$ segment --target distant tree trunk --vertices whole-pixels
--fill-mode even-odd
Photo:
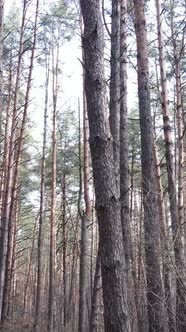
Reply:
[[[181,331],[185,331],[186,327],[186,293],[184,279],[185,281],[185,263],[183,253],[183,248],[182,237],[184,233],[184,205],[183,200],[184,178],[184,156],[183,133],[183,114],[181,102],[181,82],[180,63],[179,56],[175,56],[175,64],[176,86],[176,103],[177,117],[178,139],[178,224],[179,234],[177,231],[177,237],[180,236],[180,254],[178,258],[175,253],[177,272],[177,293],[176,314],[177,326]]]
[[[159,0],[156,0],[157,16],[158,42],[159,52],[160,72],[162,95],[162,108],[163,116],[164,134],[166,153],[166,158],[168,181],[168,191],[169,197],[171,218],[173,239],[175,260],[176,270],[176,295],[177,299],[176,310],[177,327],[182,330],[182,328],[185,329],[186,321],[186,298],[184,286],[183,275],[184,264],[183,255],[183,251],[181,235],[181,225],[179,222],[178,214],[183,222],[183,211],[182,192],[182,188],[179,197],[180,212],[178,209],[177,194],[174,172],[173,145],[172,139],[170,122],[169,115],[169,105],[167,85],[167,81],[165,64],[164,47],[163,42],[162,19],[160,4]],[[183,159],[182,150],[180,154],[179,162],[181,166],[180,172],[183,165]],[[183,148],[182,139],[179,143],[181,142],[180,147]],[[177,115],[180,107],[178,104]],[[183,179],[181,173],[179,179]],[[177,103],[181,105],[181,100]],[[173,40],[175,38],[172,36]]]
[[[153,151],[153,132],[151,114],[149,80],[148,56],[147,41],[146,22],[144,10],[145,5],[144,0],[134,0],[135,28],[137,43],[137,55],[138,77],[138,91],[140,118],[141,140],[141,146],[142,154],[141,158],[142,164],[143,198],[144,210],[144,227],[145,243],[146,265],[148,311],[149,325],[149,331],[166,331],[167,322],[164,307],[164,294],[160,269],[160,239],[159,225],[157,215],[158,208],[156,190],[155,171]]]
[[[11,44],[11,50],[9,58],[9,68],[8,73],[9,71],[8,84],[8,93],[6,103],[5,125],[4,140],[3,158],[2,163],[2,173],[0,181],[0,196],[1,208],[1,212],[0,217],[2,214],[2,205],[4,194],[6,182],[7,175],[8,161],[9,141],[9,128],[11,124],[10,117],[11,110],[10,110],[12,94],[13,73],[13,67],[12,48],[13,47]]]
[[[49,74],[49,65],[48,61],[47,56],[47,54],[45,58],[46,64],[45,71],[46,75],[45,82],[45,100],[44,113],[43,136],[42,156],[41,165],[41,172],[40,195],[40,200],[39,223],[38,238],[37,269],[37,277],[36,279],[37,283],[36,298],[35,311],[34,332],[38,332],[40,330],[41,308],[41,299],[42,283],[41,285],[42,277],[42,268],[43,246],[43,233],[44,229],[43,228],[45,205],[45,161],[47,134],[47,124],[48,102],[48,96]]]
[[[80,266],[79,295],[79,327],[78,331],[81,332],[86,332],[86,305],[87,305],[86,301],[86,297],[87,277],[87,268],[86,263],[87,259],[87,225],[88,221],[85,213],[81,217],[81,235],[80,256]]]
[[[3,206],[1,220],[2,231],[1,235],[0,252],[0,321],[2,317],[2,306],[4,293],[5,279],[6,266],[7,262],[8,238],[9,216],[10,211],[11,195],[13,175],[14,154],[15,152],[14,146],[15,138],[15,134],[17,119],[17,105],[18,99],[19,85],[21,69],[21,65],[23,52],[24,36],[25,25],[26,13],[26,0],[24,0],[23,7],[22,22],[21,27],[19,47],[18,62],[16,70],[16,80],[15,84],[14,97],[12,118],[12,122],[11,129],[10,138],[7,167],[7,173],[5,186],[3,198]]]
[[[80,283],[79,306],[79,332],[85,332],[87,327],[86,324],[86,311],[87,303],[86,299],[87,283],[87,266],[88,236],[88,227],[90,216],[91,209],[90,205],[89,186],[89,145],[88,141],[89,135],[88,125],[87,110],[87,105],[85,89],[85,77],[84,79],[85,74],[83,69],[83,176],[84,192],[85,210],[81,216],[81,239],[80,262]],[[82,17],[81,19],[81,34],[83,37]],[[84,61],[84,52],[82,47],[82,57]]]
[[[58,75],[59,53],[59,45],[57,45],[57,49],[56,60],[54,57],[54,45],[52,45],[52,57],[53,79],[52,83],[53,103],[53,108],[52,131],[52,167],[51,190],[51,205],[50,228],[50,252],[49,275],[49,293],[48,314],[48,332],[56,332],[56,117],[57,107],[58,85]]]
[[[158,197],[157,199],[158,203],[159,220],[160,224],[160,230],[161,248],[162,254],[163,276],[164,280],[165,298],[167,308],[167,312],[169,319],[169,328],[172,332],[176,330],[175,320],[171,295],[171,291],[170,268],[170,255],[168,245],[168,238],[166,220],[165,211],[165,207],[163,194],[163,190],[161,178],[161,174],[160,163],[158,155],[157,146],[155,140],[154,143],[154,154],[155,162],[156,174],[156,178]]]
[[[26,309],[27,296],[27,292],[29,287],[30,277],[31,279],[32,265],[33,255],[35,242],[36,232],[36,228],[38,220],[38,216],[35,221],[33,232],[32,242],[29,256],[28,265],[27,273],[26,277],[26,281],[24,291],[23,303],[24,313]]]
[[[100,250],[98,246],[98,250],[96,262],[96,267],[94,281],[93,291],[91,305],[90,323],[89,326],[89,332],[94,332],[98,331],[98,324],[99,302],[99,296],[98,296],[101,290],[102,285],[101,278],[101,263]]]
[[[78,236],[79,218],[79,214],[78,214],[75,228],[74,235],[74,241],[72,253],[72,263],[71,272],[71,276],[69,284],[69,294],[67,306],[67,317],[68,321],[71,320],[72,314],[72,304],[73,296],[75,285],[76,276],[77,270],[78,252]]]
[[[19,180],[20,165],[24,141],[24,135],[27,117],[28,108],[29,102],[29,98],[31,86],[34,59],[36,43],[37,26],[38,12],[39,0],[37,0],[36,7],[35,17],[34,30],[34,35],[32,48],[30,62],[25,99],[24,106],[22,121],[19,137],[17,152],[15,158],[15,165],[12,184],[11,191],[11,197],[9,206],[8,235],[7,252],[6,263],[5,282],[4,286],[3,305],[3,313],[2,322],[7,315],[8,309],[8,290],[11,284],[10,276],[9,272],[11,271],[12,260],[13,242],[13,236],[14,238],[13,232],[15,227],[14,222],[15,224],[14,215],[14,207],[17,196],[17,192]]]
[[[96,208],[98,217],[102,274],[104,311],[105,330],[111,332],[123,332],[129,329],[128,323],[128,312],[126,290],[126,279],[122,232],[121,224],[120,203],[118,192],[118,187],[115,174],[115,163],[113,157],[113,145],[109,127],[109,123],[106,112],[106,85],[104,71],[104,47],[103,28],[100,10],[100,1],[94,0],[81,0],[81,5],[85,28],[83,38],[83,45],[85,56],[85,83],[90,135],[89,139],[92,159],[93,170],[96,198]]]
[[[120,186],[121,208],[121,219],[123,234],[124,248],[127,274],[129,274],[130,266],[131,252],[130,254],[131,248],[130,219],[129,196],[129,175],[128,152],[128,139],[127,116],[127,38],[126,24],[127,16],[127,4],[126,0],[121,0],[121,11],[120,9],[121,20],[120,27],[121,25],[120,38],[120,93]]]
[[[0,154],[1,156],[2,134],[2,124],[3,106],[3,30],[4,12],[4,0],[0,0]]]
[[[64,330],[65,332],[67,321],[67,306],[66,289],[67,285],[66,278],[67,280],[66,273],[66,248],[67,244],[66,231],[66,182],[65,165],[62,177],[62,248],[63,256],[62,254],[63,260],[63,264],[62,262],[63,270],[63,320]]]
[[[110,63],[111,61],[110,84],[110,127],[111,133],[113,140],[113,156],[115,164],[115,171],[118,188],[119,191],[119,183],[120,171],[119,167],[120,161],[119,163],[120,157],[120,126],[119,128],[120,122],[120,102],[119,104],[120,98],[120,0],[112,0],[112,4],[111,27],[111,58]]]

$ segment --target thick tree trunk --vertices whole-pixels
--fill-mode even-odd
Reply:
[[[85,84],[90,134],[90,145],[92,160],[96,199],[96,208],[98,217],[99,229],[102,272],[104,311],[105,330],[111,332],[123,332],[128,330],[128,314],[126,290],[126,279],[122,232],[121,224],[120,203],[118,192],[118,187],[115,175],[115,163],[113,159],[113,144],[110,132],[106,109],[106,85],[104,71],[104,47],[103,28],[100,11],[100,1],[94,0],[81,0],[81,5],[85,28],[83,38],[83,44],[85,56]]]
[[[157,209],[158,211],[156,189],[154,160],[153,151],[153,132],[151,114],[150,98],[149,79],[148,56],[147,41],[146,22],[144,10],[145,5],[144,0],[134,0],[135,28],[137,43],[137,55],[138,77],[138,89],[139,103],[140,119],[141,139],[141,143],[142,157],[141,155],[142,167],[143,195],[144,213],[144,227],[145,243],[146,265],[147,289],[148,312],[149,324],[149,331],[166,331],[166,327],[167,323],[164,306],[164,294],[160,269],[160,238],[159,225],[157,215]]]

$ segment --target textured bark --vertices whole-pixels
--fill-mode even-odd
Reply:
[[[158,42],[159,51],[160,73],[161,80],[162,98],[163,126],[164,124],[164,134],[166,153],[166,158],[168,181],[168,190],[170,206],[171,219],[173,239],[175,260],[176,272],[176,299],[177,297],[176,312],[177,326],[182,332],[182,328],[185,329],[186,321],[186,302],[184,286],[183,275],[184,264],[183,255],[183,249],[181,237],[181,224],[179,223],[183,221],[183,199],[182,195],[183,185],[182,180],[183,152],[183,147],[182,136],[179,142],[180,146],[179,153],[179,160],[181,167],[179,170],[179,187],[181,188],[181,192],[179,189],[179,198],[178,196],[179,204],[177,201],[177,193],[174,172],[173,146],[170,123],[169,114],[169,107],[165,61],[163,40],[162,23],[162,19],[160,5],[160,1],[156,0],[157,16]],[[178,96],[180,88],[178,82],[176,82],[177,102],[177,116],[180,117],[180,113],[181,101],[180,97]],[[173,23],[171,18],[172,34],[174,50],[174,56],[176,56],[176,49],[173,30]],[[178,128],[179,132],[181,129],[179,126]],[[177,62],[176,60],[175,66]]]
[[[101,262],[100,251],[98,247],[98,250],[96,264],[96,268],[95,273],[93,290],[91,307],[90,320],[89,328],[89,332],[94,332],[98,331],[98,322],[99,306],[98,308],[99,300],[99,295],[101,288],[102,284],[101,281]]]
[[[119,176],[120,168],[119,170],[120,150],[120,126],[119,128],[120,123],[119,118],[120,120],[120,102],[119,104],[120,98],[120,0],[112,0],[112,4],[111,27],[111,56],[110,61],[111,65],[110,80],[110,126],[111,134],[113,138],[113,155],[115,163],[115,170],[118,187],[119,191]]]
[[[121,27],[120,36],[120,91],[120,186],[121,208],[121,220],[123,233],[124,249],[125,254],[126,268],[129,274],[131,254],[131,245],[130,222],[129,194],[129,175],[128,152],[128,139],[127,116],[127,38],[126,24],[127,16],[127,1],[123,0],[121,2],[121,8],[120,12],[121,18],[120,29]]]
[[[102,272],[103,292],[104,311],[105,331],[114,332],[126,331],[128,327],[128,310],[127,306],[125,265],[120,212],[120,203],[115,175],[115,163],[113,159],[113,144],[110,132],[106,109],[106,85],[104,71],[104,47],[103,28],[100,11],[100,1],[94,0],[81,0],[81,5],[85,28],[83,38],[83,44],[85,56],[85,85],[86,93],[90,135],[89,139],[92,159],[93,170],[96,198],[96,208],[98,217],[100,244]]]
[[[153,132],[151,114],[150,98],[148,58],[146,22],[144,8],[145,4],[143,0],[134,0],[135,28],[137,43],[137,55],[138,77],[138,92],[140,117],[141,145],[142,157],[141,155],[142,169],[143,193],[144,217],[144,228],[145,244],[146,266],[147,292],[149,327],[149,331],[166,331],[166,324],[167,322],[164,307],[164,295],[160,269],[160,250],[159,239],[160,235],[157,214],[158,207],[157,204],[155,174],[153,150]]]

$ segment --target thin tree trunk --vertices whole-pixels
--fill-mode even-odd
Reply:
[[[15,152],[14,146],[16,125],[17,121],[17,107],[19,87],[20,76],[21,70],[21,66],[23,51],[25,23],[26,15],[26,0],[24,0],[23,7],[22,21],[21,28],[20,36],[19,49],[18,62],[16,72],[16,78],[14,94],[14,100],[13,109],[11,130],[9,147],[8,160],[7,174],[6,183],[3,200],[3,206],[1,220],[2,229],[0,249],[0,321],[2,314],[2,309],[3,297],[5,281],[5,275],[7,259],[8,240],[8,236],[9,218],[11,198],[11,194],[13,175],[14,152]]]
[[[87,287],[87,277],[88,279],[87,270],[87,266],[88,236],[88,227],[90,216],[91,209],[90,205],[89,186],[89,147],[88,140],[89,132],[88,127],[87,108],[87,104],[85,90],[85,72],[83,72],[83,144],[83,178],[84,190],[85,212],[81,216],[81,239],[80,262],[80,282],[79,305],[79,332],[85,332],[87,327],[86,324],[86,311],[87,303],[86,299]],[[81,35],[83,35],[82,17],[81,19]],[[84,61],[84,51],[82,47],[82,57]],[[80,151],[81,153],[81,148]]]
[[[174,173],[173,145],[171,131],[169,115],[169,107],[166,72],[163,39],[162,23],[162,19],[160,5],[160,1],[156,0],[157,16],[158,41],[159,51],[160,73],[161,80],[162,98],[163,126],[164,124],[164,134],[166,153],[167,172],[168,178],[168,188],[170,207],[171,218],[173,239],[175,260],[176,272],[176,296],[177,300],[176,309],[176,313],[177,327],[180,329],[185,329],[182,325],[186,325],[186,305],[184,304],[186,300],[183,277],[184,262],[183,257],[183,251],[181,235],[181,224],[178,222],[180,221],[178,215],[183,221],[183,212],[182,191],[180,192],[179,201],[179,205],[182,205],[179,211],[178,209],[177,194]],[[183,160],[178,159],[181,161],[181,168],[183,165]],[[182,159],[182,152],[178,151],[181,152],[180,158]],[[179,114],[179,108],[176,113]],[[178,178],[181,179],[182,175]],[[181,105],[181,99],[179,103]]]
[[[64,304],[63,311],[63,320],[64,330],[65,332],[67,321],[67,299],[66,290],[67,284],[66,279],[66,248],[67,244],[66,231],[66,181],[65,168],[63,173],[62,180],[62,241],[63,245],[62,249],[63,253],[63,306]]]
[[[38,245],[37,268],[37,279],[36,277],[37,283],[36,298],[35,311],[34,332],[38,332],[40,329],[41,310],[41,306],[42,276],[42,268],[43,246],[43,233],[44,229],[43,228],[45,205],[45,161],[47,134],[47,124],[48,102],[48,96],[49,74],[49,66],[47,54],[45,58],[46,63],[45,74],[46,74],[45,83],[45,102],[44,113],[43,136],[42,158],[41,165],[41,173],[40,196],[40,209],[39,220],[38,241]]]
[[[11,192],[10,204],[9,209],[8,234],[7,252],[6,263],[5,282],[4,286],[3,305],[3,311],[2,324],[4,319],[7,315],[8,307],[8,288],[10,287],[11,283],[9,272],[11,269],[12,262],[13,240],[13,232],[15,220],[13,214],[14,209],[14,205],[17,195],[17,191],[19,179],[20,165],[23,147],[24,141],[24,135],[27,117],[28,108],[29,102],[29,98],[31,86],[34,59],[36,43],[37,24],[39,0],[37,0],[36,7],[35,17],[34,30],[34,35],[32,49],[31,54],[29,71],[28,76],[24,107],[21,128],[20,132],[17,152],[15,160],[15,167],[13,177]]]
[[[165,298],[169,320],[169,328],[172,332],[176,330],[175,320],[171,295],[171,290],[170,269],[170,255],[168,245],[168,238],[166,222],[165,209],[163,193],[163,190],[161,178],[161,173],[160,164],[156,143],[154,140],[154,155],[155,161],[156,175],[156,179],[158,196],[157,201],[158,199],[158,210],[159,214],[160,230],[161,248],[162,254],[163,276],[164,280]]]
[[[57,106],[58,84],[58,72],[59,50],[59,45],[57,45],[56,63],[54,57],[54,49],[52,49],[52,56],[53,78],[52,88],[53,90],[53,108],[52,131],[52,168],[51,191],[51,207],[50,228],[50,248],[49,281],[49,293],[48,316],[48,332],[56,332],[56,118]],[[54,45],[51,46],[54,47]]]
[[[118,188],[119,191],[119,187],[120,167],[119,169],[120,161],[120,105],[119,100],[120,102],[120,0],[112,0],[112,4],[111,27],[111,58],[110,63],[111,61],[110,84],[110,127],[111,133],[113,140],[113,156],[115,164],[115,171]]]
[[[2,173],[0,183],[0,193],[1,211],[1,215],[2,217],[3,204],[4,190],[5,192],[7,174],[8,162],[9,141],[9,128],[11,123],[10,122],[10,110],[12,95],[13,72],[13,66],[12,49],[13,45],[11,45],[11,49],[9,63],[9,69],[8,88],[8,94],[6,104],[5,126],[4,141],[3,159],[2,164]]]
[[[90,323],[89,326],[89,332],[94,332],[98,331],[98,323],[99,305],[99,294],[102,286],[101,277],[101,263],[100,250],[98,246],[98,250],[96,262],[96,267],[94,281],[93,291],[91,305]]]
[[[1,155],[2,137],[2,124],[3,106],[3,30],[4,12],[4,0],[0,0],[0,155]]]
[[[29,257],[28,264],[27,274],[25,286],[24,290],[23,307],[23,311],[24,313],[26,309],[27,293],[31,277],[31,272],[33,256],[35,242],[36,232],[36,227],[38,219],[38,216],[35,221],[33,232],[32,243]]]
[[[126,290],[126,279],[122,232],[121,224],[120,203],[118,192],[118,186],[115,174],[115,163],[113,157],[113,145],[110,133],[109,124],[106,112],[106,85],[104,71],[104,47],[103,28],[100,10],[100,1],[94,0],[81,0],[81,5],[85,28],[83,38],[83,45],[85,56],[85,84],[89,124],[90,136],[89,140],[90,142],[96,198],[96,207],[98,218],[102,272],[103,292],[104,312],[105,330],[111,332],[125,332],[128,328],[128,312]]]
[[[137,55],[138,77],[138,91],[140,118],[141,140],[141,146],[142,154],[141,158],[142,166],[143,195],[144,213],[144,227],[145,243],[146,265],[147,289],[148,312],[149,326],[149,331],[156,331],[158,332],[167,330],[166,326],[167,324],[166,315],[164,307],[164,294],[160,269],[160,238],[159,225],[157,215],[157,209],[158,211],[156,189],[154,160],[153,151],[153,131],[151,115],[149,80],[148,55],[147,42],[146,22],[144,10],[145,5],[144,0],[134,0],[135,28],[137,43]]]
[[[127,116],[127,38],[126,24],[127,16],[127,4],[126,0],[121,0],[121,11],[120,9],[121,20],[120,27],[121,25],[120,38],[120,93],[120,186],[121,208],[121,219],[123,234],[124,248],[126,264],[127,273],[129,276],[131,253],[131,245],[130,222],[129,194],[129,175],[128,152],[128,139]]]

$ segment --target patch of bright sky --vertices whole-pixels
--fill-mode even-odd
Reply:
[[[82,66],[79,60],[81,56],[80,38],[77,33],[70,42],[65,42],[60,51],[60,59],[63,64],[62,69],[62,74],[59,79],[60,81],[60,95],[57,108],[65,110],[69,108],[72,110],[77,110],[78,98],[82,98]],[[35,68],[33,74],[33,88],[31,93],[32,105],[30,105],[31,118],[36,124],[34,131],[34,137],[40,141],[42,140],[43,124],[44,93],[44,72],[35,61]],[[136,107],[137,101],[137,72],[129,65],[128,72],[128,106],[129,110]],[[18,6],[22,5],[22,0],[5,0],[5,16],[10,9],[13,2]],[[149,1],[149,20],[155,20],[155,11],[154,0]],[[133,37],[129,37],[128,42],[128,49],[132,48],[135,53],[135,40]],[[51,0],[43,0],[41,3],[41,9],[43,9],[43,3],[48,4],[52,2]],[[110,54],[109,47],[106,53],[109,60]],[[106,1],[110,7],[111,1]],[[134,62],[134,66],[136,60],[132,59],[130,60]]]
[[[79,60],[81,58],[81,54],[80,39],[77,33],[71,40],[64,43],[60,50],[60,60],[62,64],[62,75],[60,75],[59,80],[60,90],[58,104],[58,108],[65,110],[69,109],[76,111],[78,107],[78,98],[82,99],[82,66]],[[36,125],[33,131],[34,138],[39,141],[42,141],[43,123],[44,95],[44,85],[45,75],[44,71],[35,61],[35,65],[33,73],[33,87],[31,93],[31,98],[32,102],[30,106],[30,116],[32,120]],[[22,1],[18,0],[10,1],[12,0],[5,0],[5,4],[4,7],[6,16],[11,8],[12,4],[15,3],[18,7],[22,5]],[[41,1],[41,6],[44,2],[46,6],[53,1]],[[49,100],[50,105],[51,100]],[[34,18],[34,11],[33,16]]]

